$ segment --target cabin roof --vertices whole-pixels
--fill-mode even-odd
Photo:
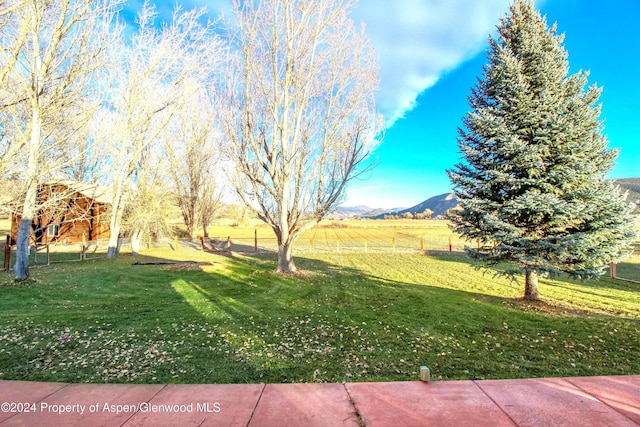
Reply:
[[[52,185],[64,185],[69,189],[95,201],[95,202],[103,204],[110,204],[111,200],[111,190],[108,188],[100,186],[96,184],[75,181],[73,180],[51,180],[43,182],[43,184]]]

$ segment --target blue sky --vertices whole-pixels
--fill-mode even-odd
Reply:
[[[361,0],[352,15],[354,20],[364,23],[379,56],[381,84],[377,105],[385,116],[388,126],[384,140],[375,151],[376,167],[360,179],[352,182],[347,192],[346,206],[365,205],[372,207],[410,207],[430,197],[452,190],[445,171],[460,160],[456,141],[461,119],[468,110],[467,98],[486,61],[487,39],[508,9],[509,0]],[[549,25],[557,22],[559,33],[565,33],[564,46],[568,52],[571,71],[590,70],[589,84],[595,83],[604,89],[601,97],[602,117],[611,148],[621,148],[617,163],[609,178],[640,177],[640,146],[631,123],[637,122],[640,116],[638,75],[640,68],[640,0],[537,0],[536,5],[546,17]],[[229,11],[230,0],[177,0],[186,9],[205,5],[214,17],[221,11]],[[175,3],[157,0],[161,14],[169,13]],[[141,0],[129,0],[126,9],[132,11],[139,8]]]

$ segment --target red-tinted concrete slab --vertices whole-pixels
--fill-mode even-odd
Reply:
[[[26,410],[30,410],[31,404],[36,403],[65,387],[68,384],[60,383],[46,383],[34,382],[12,381],[0,381],[0,403],[6,405],[10,405],[0,411],[0,422],[17,415],[19,409],[21,411],[25,410],[25,404],[29,404]]]
[[[362,418],[368,427],[397,425],[398,426],[513,426],[513,422],[471,381],[448,381],[440,382],[351,383],[346,386]]]
[[[614,376],[612,377],[591,377],[567,378],[568,381],[588,393],[596,397],[605,403],[618,411],[628,418],[640,425],[640,376]]]
[[[521,427],[534,426],[579,426],[584,427],[591,426],[595,427],[612,426],[636,426],[636,424],[599,400],[574,386],[565,379],[557,378],[550,379],[494,380],[477,381],[478,386],[489,396]]]
[[[218,384],[216,385],[169,385],[156,395],[142,411],[137,413],[126,423],[124,427],[143,426],[247,426],[265,385],[259,384],[238,385],[234,384]]]
[[[19,414],[1,423],[2,427],[9,426],[45,426],[50,427],[61,426],[119,426],[134,414],[135,408],[143,402],[147,402],[166,385],[137,385],[115,384],[70,384],[35,404],[35,412],[23,413]],[[38,383],[43,388],[48,387],[48,383]]]
[[[357,426],[357,417],[349,400],[348,394],[343,384],[327,383],[329,384],[267,384],[250,423],[251,427],[314,426]]]

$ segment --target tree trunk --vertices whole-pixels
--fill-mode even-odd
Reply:
[[[15,281],[22,281],[28,279],[29,275],[28,264],[29,266],[29,240],[31,228],[31,221],[26,219],[22,219],[19,226],[16,248],[16,262],[14,267]]]
[[[278,248],[278,260],[277,273],[284,273],[295,272],[296,268],[292,256],[292,245],[291,241],[286,243],[279,243]]]
[[[132,255],[134,256],[138,256],[139,254],[143,233],[140,231],[134,231],[131,235],[131,243]]]
[[[115,259],[118,253],[119,243],[119,231],[120,227],[119,223],[112,217],[110,224],[110,232],[107,256],[108,259]]]
[[[183,216],[186,228],[187,233],[189,236],[191,240],[196,240],[197,235],[196,230],[192,223]]]
[[[538,283],[538,271],[531,267],[526,267],[525,288],[524,299],[527,300],[535,301],[539,300]]]
[[[118,187],[112,200],[112,212],[110,222],[108,251],[107,252],[107,259],[115,259],[119,251],[119,237],[121,225],[121,219],[123,214],[122,201],[122,191]]]
[[[39,169],[38,164],[42,122],[38,102],[36,99],[32,104],[31,133],[29,142],[29,146],[27,169],[27,186],[18,233],[16,245],[16,263],[14,267],[14,277],[16,281],[21,281],[26,280],[29,276],[28,266],[29,240],[31,233],[31,224],[37,213],[38,185]]]

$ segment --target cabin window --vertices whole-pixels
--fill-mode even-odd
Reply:
[[[47,233],[48,237],[55,237],[59,236],[60,226],[59,224],[52,224],[47,226]]]

